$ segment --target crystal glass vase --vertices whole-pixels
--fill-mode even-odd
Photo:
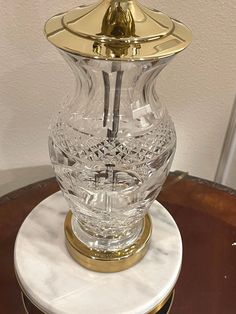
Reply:
[[[174,155],[176,143],[176,138],[174,126],[166,110],[159,101],[156,91],[156,77],[164,67],[169,59],[154,62],[144,61],[132,63],[123,63],[119,61],[99,61],[63,53],[66,59],[72,67],[76,76],[77,85],[75,96],[66,104],[61,109],[52,123],[49,141],[50,157],[59,183],[63,193],[74,216],[73,228],[76,235],[89,247],[101,250],[116,250],[125,248],[137,240],[142,229],[143,219],[152,203],[157,196],[168,174]]]
[[[156,78],[172,57],[187,47],[191,40],[191,33],[186,26],[157,10],[147,8],[135,0],[101,0],[94,5],[79,7],[53,17],[46,23],[45,32],[48,40],[58,48],[71,67],[76,77],[76,91],[72,99],[63,106],[52,122],[49,142],[50,156],[59,184],[70,209],[65,222],[66,243],[69,251],[76,260],[87,268],[100,271],[117,271],[130,267],[143,257],[147,251],[152,229],[148,210],[160,191],[170,169],[176,146],[176,136],[174,126],[166,110],[159,101],[156,90]]]

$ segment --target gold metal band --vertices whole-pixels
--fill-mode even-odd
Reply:
[[[155,308],[146,314],[158,314],[159,312],[160,311],[166,306],[168,302],[170,303],[168,307],[167,312],[164,313],[167,314],[169,313],[173,303],[175,294],[175,290],[173,290],[168,296],[161,301],[158,305],[154,307]]]
[[[67,248],[71,256],[80,264],[86,268],[94,271],[101,272],[116,272],[124,270],[129,268],[138,262],[143,258],[147,251],[149,247],[152,229],[151,219],[149,215],[145,216],[143,225],[143,229],[140,236],[136,242],[128,247],[122,250],[112,252],[107,251],[105,252],[96,250],[89,248],[77,238],[72,229],[71,221],[73,213],[69,212],[65,220],[65,230],[66,242]]]

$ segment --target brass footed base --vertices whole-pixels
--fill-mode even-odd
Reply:
[[[152,229],[151,219],[148,214],[144,217],[143,229],[139,238],[135,243],[128,247],[122,250],[111,252],[113,251],[99,251],[89,248],[77,238],[73,231],[71,222],[73,213],[69,212],[65,220],[65,227],[66,245],[69,252],[72,257],[80,264],[86,268],[93,271],[109,273],[110,272],[118,272],[130,268],[142,259],[146,253],[149,247]]]

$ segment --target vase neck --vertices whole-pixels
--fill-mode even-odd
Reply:
[[[137,132],[146,128],[154,127],[154,125],[163,115],[165,111],[163,107],[160,103],[156,91],[156,78],[161,71],[166,65],[169,59],[165,59],[153,62],[136,62],[102,61],[82,58],[71,54],[63,54],[66,59],[75,73],[77,85],[75,97],[70,103],[68,112],[71,117],[71,111],[75,119],[80,117],[92,119],[97,121],[97,129],[106,133],[106,137],[112,140],[119,136],[123,132],[126,122],[132,120],[132,130],[126,130],[126,132]],[[70,117],[70,121],[74,120]]]

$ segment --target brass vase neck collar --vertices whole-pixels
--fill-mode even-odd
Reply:
[[[191,32],[183,24],[172,19],[163,13],[155,9],[151,10],[134,0],[127,1],[123,0],[104,0],[96,4],[84,7],[78,7],[70,11],[56,16],[52,18],[46,23],[45,30],[46,35],[49,41],[60,49],[87,57],[93,58],[106,59],[139,60],[156,59],[172,55],[184,49],[191,42]]]

